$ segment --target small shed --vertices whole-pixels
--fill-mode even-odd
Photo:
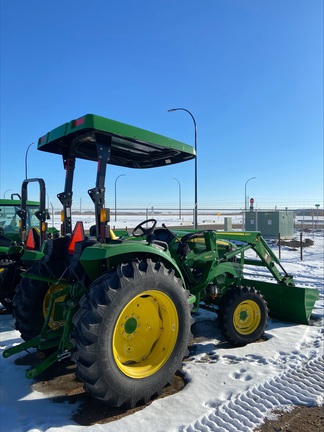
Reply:
[[[246,218],[245,231],[260,231],[264,237],[273,238],[278,238],[279,233],[281,238],[287,238],[285,239],[293,238],[294,234],[294,216],[293,211],[283,210],[285,211],[251,211],[246,213]]]

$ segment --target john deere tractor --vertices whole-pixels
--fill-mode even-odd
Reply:
[[[21,242],[21,238],[19,230],[19,218],[16,212],[21,209],[21,195],[17,193],[15,194],[11,194],[11,199],[0,199],[0,259],[7,257],[10,252],[8,248],[13,245]],[[26,210],[28,227],[35,225],[36,220],[35,212],[39,211],[39,202],[33,201],[26,201]]]
[[[172,381],[176,371],[180,369],[191,337],[192,313],[202,307],[216,312],[222,333],[233,346],[241,346],[258,340],[264,332],[269,314],[285,320],[307,324],[318,295],[317,289],[296,287],[292,276],[287,274],[259,232],[219,232],[211,230],[172,230],[164,225],[158,228],[156,219],[145,220],[136,227],[130,235],[119,236],[111,230],[109,223],[109,209],[105,208],[105,183],[106,169],[110,164],[132,169],[154,168],[187,161],[195,157],[195,150],[186,144],[131,126],[94,115],[89,114],[58,127],[40,138],[38,142],[38,150],[61,155],[66,173],[64,191],[57,195],[63,205],[61,238],[45,240],[41,253],[28,249],[22,258],[33,265],[23,276],[14,299],[14,317],[24,342],[4,351],[5,357],[33,347],[49,354],[44,360],[27,371],[27,378],[33,378],[57,361],[70,358],[75,362],[77,375],[94,397],[112,406],[125,406],[132,407],[161,393],[164,386]],[[77,157],[97,162],[96,183],[88,192],[95,208],[95,223],[86,237],[82,222],[77,222],[73,228],[71,218],[73,174]],[[270,281],[246,278],[247,266],[262,266],[269,271]]]
[[[40,250],[42,243],[47,237],[48,234],[54,235],[59,233],[54,227],[47,229],[47,224],[48,212],[45,208],[45,199],[46,193],[44,180],[40,179],[28,179],[23,181],[21,195],[16,193],[11,195],[11,199],[0,199],[0,301],[6,309],[1,309],[1,313],[10,313],[12,309],[12,299],[15,293],[15,289],[20,279],[21,272],[25,271],[27,262],[23,263],[21,258],[26,249]],[[38,182],[40,191],[39,196],[39,201],[31,201],[27,199],[27,185],[32,182]]]

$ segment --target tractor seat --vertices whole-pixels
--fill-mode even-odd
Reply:
[[[170,231],[166,229],[162,228],[159,228],[155,229],[152,235],[152,239],[162,241],[168,244],[170,243],[170,242],[174,237]]]
[[[68,248],[71,237],[69,236],[65,236],[57,238],[48,240],[47,243],[46,253],[42,261],[43,265],[52,277],[56,278],[60,278],[69,265],[68,252]]]
[[[92,225],[89,229],[89,236],[92,237],[96,237],[96,225]],[[112,229],[110,227],[109,231],[109,235],[111,241],[120,239],[117,237]]]
[[[61,237],[48,240],[46,252],[42,262],[44,267],[45,267],[52,277],[57,278],[63,277],[65,279],[78,279],[81,273],[82,267],[80,263],[80,258],[82,253],[85,248],[97,243],[97,239],[90,239],[85,237],[83,224],[80,220],[75,226],[72,235],[68,235]]]
[[[68,273],[66,277],[70,279],[79,279],[84,274],[84,270],[80,262],[80,258],[83,252],[86,248],[94,245],[100,243],[95,239],[86,239],[82,241],[80,241],[75,243],[75,247],[73,255],[68,269]]]

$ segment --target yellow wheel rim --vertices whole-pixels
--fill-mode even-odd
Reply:
[[[59,309],[63,312],[61,308],[58,308],[56,304],[64,301],[66,296],[67,295],[62,295],[54,300],[54,304],[52,310],[48,324],[50,328],[55,329],[64,325],[64,321],[62,319],[62,313],[58,313]],[[50,299],[52,294],[56,293],[63,289],[66,285],[55,284],[50,287],[47,291],[45,297],[43,301],[43,314],[45,320],[47,313],[50,303]]]
[[[236,308],[234,312],[233,319],[233,323],[235,328],[240,334],[245,335],[249,335],[253,333],[258,327],[260,323],[261,319],[261,313],[260,308],[256,302],[251,300],[245,300],[239,304]]]
[[[149,290],[142,294],[134,297],[126,306],[121,313],[116,324],[113,335],[112,344],[114,359],[119,369],[126,375],[133,378],[144,378],[152,375],[158,371],[166,362],[170,356],[176,344],[179,328],[179,323],[177,311],[173,302],[168,295],[160,291],[154,290]]]

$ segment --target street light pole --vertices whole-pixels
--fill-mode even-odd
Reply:
[[[194,125],[194,144],[196,156],[195,159],[195,174],[194,183],[195,181],[194,190],[194,229],[197,229],[197,224],[198,226],[197,220],[198,202],[197,181],[198,174],[197,171],[197,127],[195,119],[192,113],[188,110],[184,108],[172,108],[174,109],[169,109],[168,112],[172,112],[180,110],[185,111],[190,115],[193,121]]]
[[[125,176],[125,174],[120,174],[122,175],[117,176],[115,180],[115,219],[114,219],[116,222],[117,218],[117,181],[121,176]]]
[[[319,214],[318,216],[318,210],[320,206],[320,204],[315,204],[315,206],[317,210],[317,219],[316,230],[318,227],[318,218]]]
[[[5,191],[3,196],[4,200],[5,198],[6,193],[12,190],[13,189],[9,189]]]
[[[179,189],[179,218],[181,221],[181,185],[178,179],[176,178],[172,178],[178,183]]]
[[[250,180],[254,179],[257,177],[252,177],[248,179],[245,184],[245,205],[244,222],[244,231],[246,228],[246,220],[247,204],[247,196],[246,192],[247,184]]]
[[[32,142],[27,148],[25,155],[25,179],[29,178],[27,176],[27,160],[29,148],[33,145],[34,145],[34,142]]]

